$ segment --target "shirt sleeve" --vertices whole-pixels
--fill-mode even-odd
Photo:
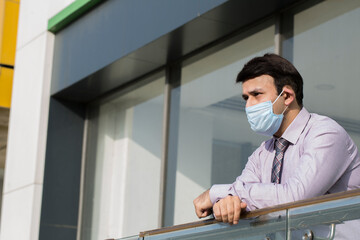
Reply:
[[[261,181],[261,177],[259,172],[260,166],[260,161],[258,161],[261,153],[264,148],[265,144],[265,142],[263,142],[261,146],[250,156],[246,165],[241,175],[237,178],[235,183],[233,184],[217,184],[212,186],[209,193],[211,202],[214,204],[221,199],[226,197],[226,196],[230,195],[234,196],[239,195],[234,187],[234,185],[237,181],[251,183],[260,183]],[[243,202],[246,199],[242,199]]]
[[[228,189],[227,194],[236,195],[248,204],[248,210],[252,210],[313,197],[323,195],[334,185],[343,174],[351,163],[350,161],[348,148],[349,142],[349,138],[346,132],[342,128],[330,127],[326,126],[324,127],[318,127],[312,131],[307,135],[303,144],[304,151],[300,158],[300,163],[293,175],[284,182],[280,184],[268,183],[261,183],[254,174],[256,165],[258,162],[258,155],[254,154],[250,157],[247,165],[243,172],[231,186],[227,186]],[[212,199],[217,198],[211,195]]]

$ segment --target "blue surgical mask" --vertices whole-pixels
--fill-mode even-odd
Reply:
[[[270,101],[263,102],[246,108],[245,110],[247,115],[248,121],[250,123],[251,129],[257,133],[268,136],[273,136],[279,129],[282,122],[284,116],[283,114],[287,108],[287,105],[282,113],[278,115],[273,113],[273,104],[276,102],[283,92],[283,90],[273,103]]]

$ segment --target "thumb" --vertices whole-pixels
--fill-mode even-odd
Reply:
[[[211,214],[211,210],[207,209],[206,211],[205,209],[201,215],[201,218],[203,218]]]

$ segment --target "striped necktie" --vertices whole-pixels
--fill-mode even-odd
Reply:
[[[271,179],[272,184],[273,183],[280,183],[281,179],[282,164],[284,156],[284,153],[287,148],[289,144],[290,143],[286,140],[282,138],[280,138],[275,140],[275,151],[276,149],[275,157],[273,163]]]

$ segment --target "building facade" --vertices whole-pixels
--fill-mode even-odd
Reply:
[[[0,190],[2,193],[3,185],[5,163],[7,144],[7,138],[9,119],[9,115],[11,104],[11,99],[12,87],[14,71],[17,27],[19,11],[19,0],[0,0]],[[0,206],[2,201],[2,195],[0,198]]]
[[[280,54],[292,62],[304,78],[304,106],[310,111],[332,117],[346,129],[356,144],[360,146],[359,76],[360,32],[360,0],[291,0],[287,1],[248,0],[244,1],[228,0],[155,0],[151,1],[131,0],[83,0],[29,1],[23,0],[21,4],[11,113],[2,206],[0,239],[95,239],[118,238],[137,234],[141,231],[198,220],[193,210],[192,199],[215,183],[230,183],[239,175],[249,156],[265,138],[254,134],[249,127],[244,109],[245,103],[241,97],[241,85],[235,84],[235,77],[245,63],[252,58],[270,52]]]

